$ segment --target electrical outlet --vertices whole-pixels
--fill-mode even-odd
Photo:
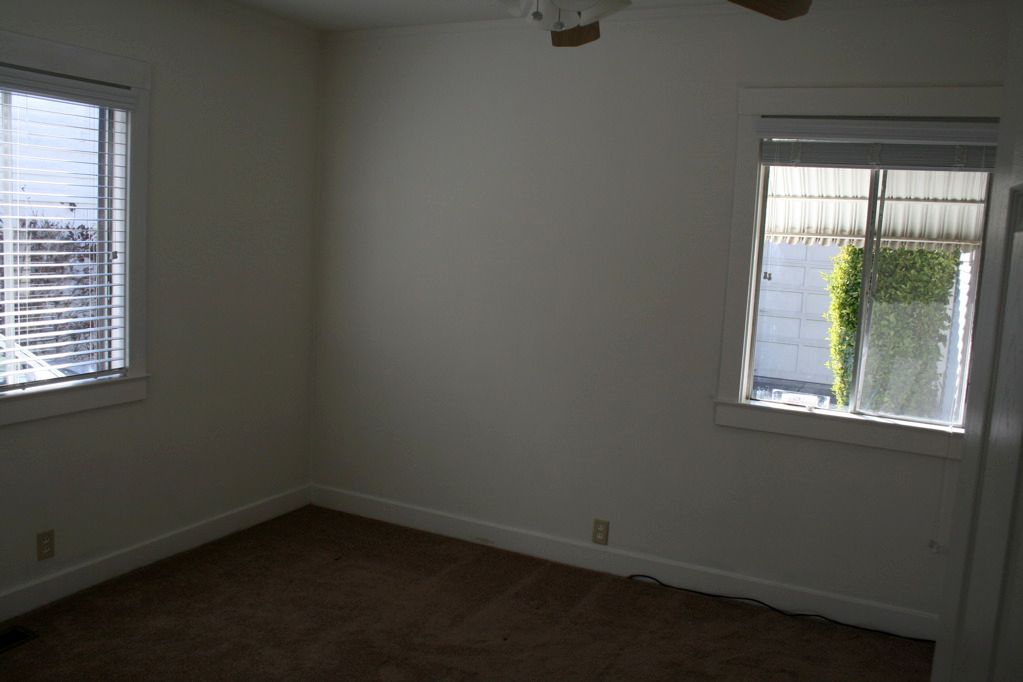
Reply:
[[[597,544],[606,545],[608,544],[609,527],[609,521],[600,519],[594,519],[593,523],[592,542]]]
[[[55,531],[52,529],[37,533],[37,560],[40,561],[53,558],[55,554]]]

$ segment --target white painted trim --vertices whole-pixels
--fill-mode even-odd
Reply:
[[[304,485],[217,515],[131,546],[82,562],[59,571],[16,586],[0,593],[0,622],[135,569],[268,520],[307,505],[309,501],[309,487]]]
[[[706,592],[755,598],[786,610],[819,613],[840,621],[915,637],[934,638],[937,628],[937,614],[842,594],[778,582],[610,546],[599,546],[576,540],[441,511],[365,494],[314,484],[309,489],[312,504],[430,532],[589,569],[620,575],[639,573],[652,575],[667,583]]]
[[[33,69],[79,79],[130,87],[150,89],[150,66],[144,62],[130,58],[7,31],[0,31],[0,64],[19,66],[31,65]]]
[[[832,428],[817,415],[782,415],[780,423],[773,421],[770,413],[754,412],[743,396],[743,382],[748,373],[751,318],[756,286],[759,210],[757,199],[760,179],[759,138],[755,130],[759,116],[831,116],[977,118],[998,119],[1002,109],[1002,88],[988,85],[968,86],[840,88],[797,87],[775,88],[746,87],[738,90],[738,121],[731,232],[717,395],[717,404],[727,406],[716,410],[717,424],[876,447],[887,447],[870,424],[861,437],[851,432],[866,420]],[[982,292],[975,329],[967,410],[983,413],[991,374],[986,354],[990,346],[990,316],[986,314],[996,302],[989,285],[993,272],[1001,272],[1004,240],[997,227],[985,236]],[[956,459],[968,441],[961,436],[937,444],[922,426],[920,434],[907,438],[911,443],[894,449]]]
[[[813,411],[800,407],[767,403],[718,401],[715,406],[715,424],[723,426],[783,434],[833,442],[840,442],[905,453],[957,460],[961,458],[963,435],[961,429],[904,423],[872,417],[839,412]]]
[[[133,377],[119,377],[92,380],[73,385],[57,384],[48,389],[5,394],[0,399],[0,426],[132,402],[144,400],[147,394],[148,376]]]
[[[146,62],[20,34],[0,31],[0,82],[30,92],[67,97],[74,100],[121,108],[129,112],[129,174],[127,180],[127,275],[126,338],[127,362],[123,377],[86,383],[55,383],[45,391],[5,394],[0,401],[0,426],[146,399],[148,377],[146,358],[147,244],[146,235],[149,143],[150,67]]]
[[[0,398],[0,426],[63,414],[67,414],[145,400],[149,376],[125,376],[87,381],[71,385],[61,384],[57,390],[7,394]]]
[[[998,345],[990,357],[997,358],[991,390],[990,409],[980,414],[967,415],[981,427],[967,448],[961,470],[951,546],[953,550],[946,576],[941,629],[935,652],[932,676],[933,682],[952,682],[963,679],[1010,679],[995,676],[996,665],[1011,659],[995,646],[1004,646],[1005,622],[1011,599],[1014,541],[1021,533],[1014,525],[1014,509],[1023,494],[1023,393],[1020,389],[1023,370],[1019,350],[1023,336],[1023,230],[1023,184],[998,193],[998,202],[989,229],[1004,226],[1005,250],[1009,254],[994,333]],[[998,151],[1014,148],[1008,141]],[[1010,647],[1018,650],[1018,642],[1012,641]],[[1012,160],[1001,159],[1008,166]]]
[[[775,116],[908,117],[935,116],[951,118],[997,118],[1001,111],[1002,87],[980,85],[978,86],[835,88],[826,87],[746,88],[739,92],[739,116]]]
[[[746,347],[756,286],[754,275],[759,269],[755,266],[758,260],[758,226],[760,222],[759,187],[762,181],[759,169],[760,142],[755,132],[755,117],[751,115],[739,115],[736,135],[737,147],[733,186],[732,220],[721,338],[717,397],[719,401],[741,401],[742,384],[750,369]]]

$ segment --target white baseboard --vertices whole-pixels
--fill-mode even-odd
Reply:
[[[0,593],[0,622],[127,572],[297,509],[309,503],[309,487],[304,485],[229,511],[129,547],[66,568],[59,571],[22,584]]]
[[[670,584],[707,592],[755,598],[786,610],[818,613],[840,621],[915,637],[935,638],[938,615],[866,599],[781,583],[612,547],[603,547],[575,540],[508,526],[327,486],[315,485],[299,487],[270,497],[17,586],[0,593],[0,622],[121,574],[292,511],[309,503],[460,539],[493,546],[562,563],[619,575],[646,573]]]
[[[493,546],[558,562],[617,575],[648,574],[669,584],[711,593],[755,598],[787,611],[820,614],[842,622],[886,631],[907,636],[934,639],[937,632],[936,614],[846,595],[772,581],[617,548],[600,546],[571,539],[485,521],[355,492],[313,484],[309,489],[312,504],[447,536]]]

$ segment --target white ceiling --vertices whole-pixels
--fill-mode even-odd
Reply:
[[[497,0],[239,0],[244,3],[324,29],[348,30],[502,19],[511,18],[508,10]],[[635,9],[654,9],[699,4],[724,4],[725,0],[631,0]]]

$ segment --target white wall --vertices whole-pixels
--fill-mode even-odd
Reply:
[[[324,211],[317,242],[318,290],[311,475],[321,502],[606,568],[660,567],[664,577],[773,597],[783,605],[819,607],[867,623],[933,636],[945,555],[930,552],[929,540],[946,541],[949,491],[957,469],[937,458],[716,427],[712,402],[718,374],[734,161],[737,89],[746,86],[847,86],[987,84],[1002,82],[1005,35],[1002,3],[865,3],[856,11],[825,4],[797,23],[776,23],[742,11],[694,9],[668,21],[606,21],[600,42],[577,50],[553,50],[546,35],[513,25],[489,24],[334,36],[327,51],[323,85]],[[611,520],[611,554],[587,554],[591,519],[597,516]]]
[[[4,0],[1,28],[143,60],[153,65],[148,234],[149,396],[144,402],[5,427],[0,430],[0,596],[36,580],[306,483],[310,274],[315,106],[318,40],[313,32],[220,0]],[[36,563],[35,532],[56,528],[56,559]],[[0,613],[33,603],[13,598]]]

